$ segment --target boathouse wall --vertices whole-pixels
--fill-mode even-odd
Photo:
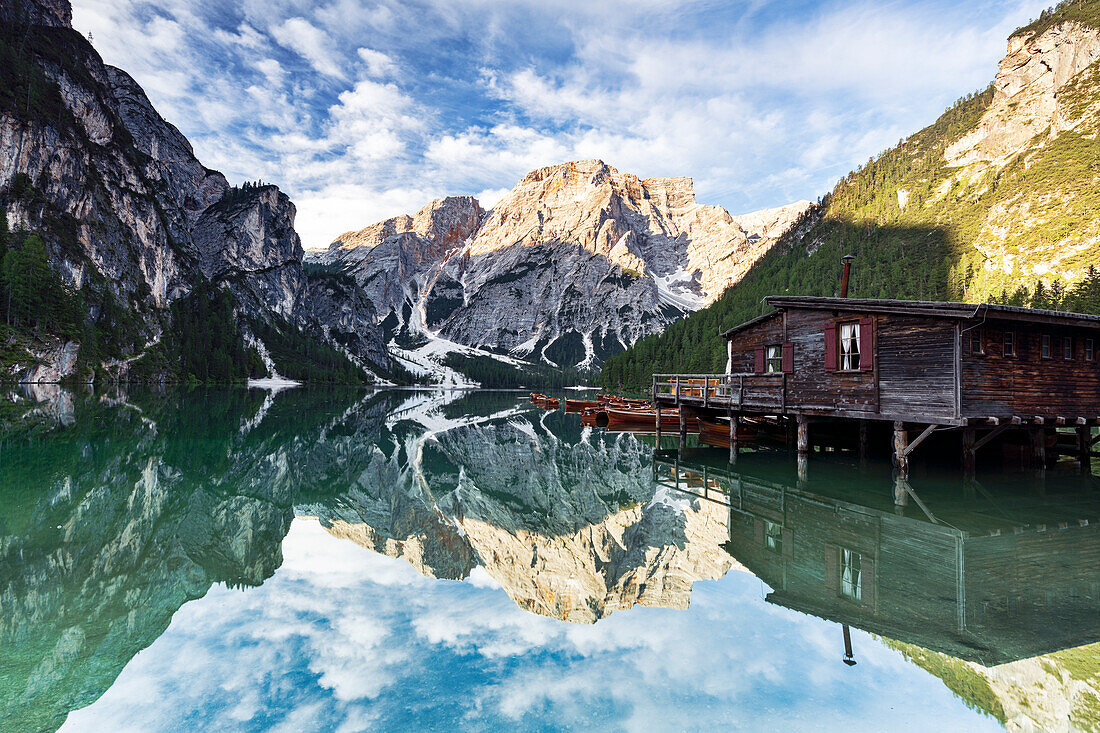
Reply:
[[[956,417],[957,393],[955,359],[956,329],[954,323],[938,319],[895,314],[845,313],[791,308],[774,314],[730,335],[731,374],[755,374],[761,371],[759,349],[768,346],[789,346],[789,359],[784,362],[786,388],[785,403],[788,409],[891,414],[917,414],[948,418]],[[826,354],[826,331],[834,332],[844,323],[865,324],[861,350],[870,349],[870,358],[864,357],[865,366],[858,370],[841,371],[835,361],[835,353]]]
[[[1100,395],[1100,361],[1098,332],[1094,329],[1077,329],[1013,322],[994,321],[973,327],[962,334],[961,363],[962,389],[962,412],[963,416],[1018,415],[1023,417],[1058,414],[1071,419],[1081,416],[1092,418]],[[1006,356],[1004,352],[1005,332],[1011,332],[1015,354]],[[1066,358],[1064,338],[1069,338],[1071,358]],[[1046,353],[1043,344],[1043,336],[1048,338]]]

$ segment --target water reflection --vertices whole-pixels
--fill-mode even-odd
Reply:
[[[133,658],[161,636],[180,607],[218,585],[246,589],[264,584],[283,564],[283,544],[294,518],[312,517],[328,535],[407,562],[423,576],[499,586],[518,607],[548,618],[588,625],[633,605],[687,609],[694,583],[746,568],[769,585],[768,602],[875,633],[917,665],[934,673],[967,703],[1005,722],[1013,720],[1022,699],[1033,703],[1027,719],[1095,725],[1099,662],[1094,649],[1054,652],[1097,640],[1098,552],[1096,502],[1049,486],[1045,497],[1035,497],[1026,484],[998,493],[998,501],[965,496],[946,485],[918,487],[936,522],[914,507],[895,507],[888,473],[817,464],[803,483],[786,454],[747,454],[733,471],[715,452],[654,454],[652,438],[583,428],[576,416],[533,409],[513,394],[326,391],[194,391],[81,393],[53,390],[8,395],[0,408],[0,692],[0,730],[50,730],[103,695]],[[1019,678],[985,667],[1019,659],[1068,701],[1064,711]]]

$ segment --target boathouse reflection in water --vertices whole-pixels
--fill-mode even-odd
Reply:
[[[809,477],[800,482],[790,457],[756,453],[741,456],[736,468],[708,458],[710,451],[655,451],[654,476],[656,483],[729,506],[729,553],[773,589],[766,598],[769,602],[989,667],[1100,640],[1100,499],[1079,478],[1051,487],[1040,497],[1027,482],[1006,483],[993,494],[968,496],[955,484],[930,481],[918,488],[931,518],[920,507],[895,505],[890,476],[844,464],[817,464]]]

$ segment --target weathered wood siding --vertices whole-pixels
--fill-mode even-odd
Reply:
[[[1058,415],[1096,417],[1100,411],[1100,353],[1090,362],[1085,360],[1085,338],[1092,338],[1100,348],[1100,338],[1095,331],[1076,330],[1027,324],[990,321],[981,328],[984,354],[970,353],[968,334],[964,334],[962,354],[962,412],[965,417]],[[1003,334],[1007,329],[1016,333],[1017,355],[1009,358],[1003,355]],[[1062,339],[1065,335],[1073,337],[1073,360],[1063,359]],[[1041,338],[1043,334],[1051,335],[1051,359],[1041,357]]]
[[[954,418],[956,401],[953,324],[939,319],[886,315],[873,316],[873,342],[860,344],[862,349],[871,349],[875,356],[873,368],[865,371],[835,371],[826,369],[825,348],[825,331],[838,323],[857,322],[868,314],[846,313],[838,316],[829,311],[806,309],[790,309],[732,335],[732,373],[752,373],[755,368],[755,349],[759,346],[793,343],[793,370],[786,378],[786,410],[822,410],[879,414]]]
[[[885,413],[954,417],[956,401],[955,372],[955,328],[952,322],[926,317],[891,315],[879,315],[876,320],[878,339],[878,371],[880,382],[880,410]]]

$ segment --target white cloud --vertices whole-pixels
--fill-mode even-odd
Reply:
[[[295,51],[309,62],[320,73],[343,81],[347,76],[331,46],[330,38],[321,30],[302,18],[296,17],[287,20],[280,25],[272,28],[272,35],[282,45]]]
[[[381,52],[368,48],[359,48],[357,52],[359,56],[367,65],[367,73],[372,77],[384,77],[392,74],[396,72],[397,66],[393,59],[389,56]]]

